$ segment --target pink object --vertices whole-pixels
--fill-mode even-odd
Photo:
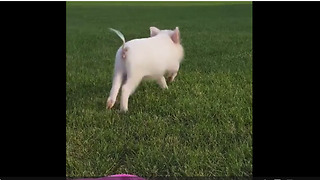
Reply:
[[[114,174],[116,175],[111,175],[106,177],[94,178],[89,178],[73,179],[74,180],[146,180],[143,178],[139,177],[135,175],[127,174]]]
[[[117,174],[115,175],[111,175],[107,177],[137,177],[139,176],[128,174]]]

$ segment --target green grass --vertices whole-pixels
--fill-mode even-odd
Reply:
[[[119,173],[130,173],[145,177],[166,176],[243,176],[252,175],[252,8],[251,3],[231,3],[225,2],[198,4],[169,3],[165,2],[153,5],[140,3],[128,5],[104,2],[67,2],[67,20],[66,105],[66,177],[102,176]],[[119,103],[111,110],[105,110],[105,102],[111,87],[115,53],[122,42],[116,35],[107,29],[111,27],[120,30],[128,40],[149,36],[149,26],[154,26],[164,29],[179,27],[185,52],[185,57],[177,77],[167,90],[161,90],[155,82],[142,82],[129,101],[129,112],[125,114],[119,112]]]

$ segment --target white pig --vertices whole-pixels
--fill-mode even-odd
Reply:
[[[172,82],[176,76],[179,69],[179,66],[184,56],[184,51],[182,46],[180,43],[180,32],[178,26],[173,30],[160,30],[155,27],[150,27],[150,37],[146,38],[136,39],[126,42],[124,36],[118,31],[110,28],[110,30],[116,32],[123,41],[123,45],[117,51],[115,59],[115,65],[112,86],[106,105],[108,109],[112,108],[115,103],[119,89],[122,85],[122,92],[120,102],[120,110],[124,112],[128,111],[128,101],[129,97],[134,91],[143,79],[149,79],[156,80],[160,87],[164,89],[168,88],[164,75],[168,74],[168,82]]]

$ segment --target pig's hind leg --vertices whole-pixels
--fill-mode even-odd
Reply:
[[[107,108],[110,109],[113,107],[116,101],[117,96],[123,80],[123,75],[119,73],[116,73],[113,78],[112,88],[111,89],[110,94],[107,100]]]
[[[129,97],[135,90],[141,81],[143,76],[138,75],[140,74],[134,74],[134,75],[131,73],[127,74],[127,79],[125,83],[122,87],[121,101],[120,104],[120,110],[124,112],[128,111],[128,101]]]
[[[114,105],[115,104],[118,93],[121,86],[126,77],[125,76],[125,71],[124,66],[120,61],[116,61],[114,73],[113,79],[112,86],[109,97],[108,96],[106,107],[107,109],[111,109]]]

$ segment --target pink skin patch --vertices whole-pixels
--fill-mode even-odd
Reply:
[[[128,48],[126,46],[124,49],[123,47],[122,54],[122,58],[125,59],[126,59],[126,53],[128,50]]]

